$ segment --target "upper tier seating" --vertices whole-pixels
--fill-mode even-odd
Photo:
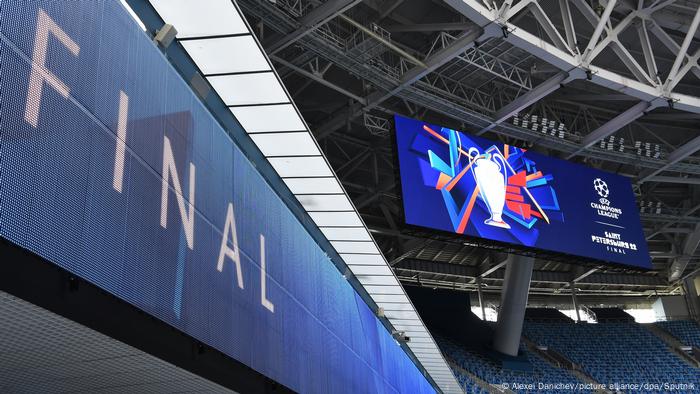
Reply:
[[[479,378],[491,384],[512,383],[535,384],[535,390],[519,390],[511,388],[515,393],[537,392],[537,386],[540,382],[553,384],[562,383],[570,383],[574,385],[581,382],[566,369],[554,367],[536,354],[529,351],[522,345],[520,350],[526,355],[533,367],[531,372],[507,370],[502,368],[499,364],[477,351],[467,349],[443,337],[435,337],[444,354],[462,368],[470,372]],[[469,377],[454,370],[460,382],[467,381],[465,388],[469,393],[474,385]],[[560,391],[552,390],[546,392],[558,393],[569,393],[572,391],[564,390]]]
[[[693,321],[678,320],[678,321],[657,322],[656,324],[673,336],[685,345],[694,346],[700,348],[700,325]]]
[[[700,370],[689,365],[672,352],[661,339],[639,324],[627,322],[607,322],[598,324],[551,322],[539,322],[525,321],[523,335],[539,345],[544,345],[561,354],[582,367],[586,373],[600,383],[653,383],[657,384],[672,383],[694,383],[695,392],[700,392]]]

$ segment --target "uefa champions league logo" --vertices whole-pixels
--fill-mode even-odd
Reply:
[[[608,206],[610,205],[610,201],[606,198],[609,194],[609,189],[607,183],[600,178],[596,178],[593,183],[595,190],[601,198],[599,200],[601,204]]]
[[[594,188],[600,197],[604,198],[608,197],[609,193],[609,189],[607,183],[601,179],[600,178],[596,178],[593,183],[594,187]]]

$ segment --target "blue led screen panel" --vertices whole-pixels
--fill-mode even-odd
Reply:
[[[647,269],[652,267],[630,181],[624,177],[535,153],[527,150],[396,115],[395,122],[405,216],[407,224],[415,225],[522,246]]]
[[[234,143],[118,1],[45,1],[2,1],[0,9],[0,235],[91,282],[288,387],[299,392],[434,392],[433,388],[283,202]]]

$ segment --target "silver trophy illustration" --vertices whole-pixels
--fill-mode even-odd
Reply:
[[[476,183],[479,187],[481,199],[485,202],[491,215],[491,217],[483,222],[488,225],[508,229],[512,228],[502,219],[503,207],[505,203],[506,187],[506,162],[503,156],[499,153],[489,153],[488,151],[482,155],[477,148],[473,147],[469,149],[468,154],[472,162],[471,171]]]

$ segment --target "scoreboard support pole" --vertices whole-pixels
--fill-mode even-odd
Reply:
[[[496,326],[493,343],[494,350],[510,356],[517,356],[520,343],[521,336],[534,262],[534,257],[531,257],[509,254],[501,296],[501,303]]]
[[[572,281],[570,284],[573,306],[575,311],[576,317],[576,321],[577,323],[581,322],[581,319],[579,307],[577,295],[576,283]]]
[[[685,294],[688,312],[689,316],[696,321],[700,321],[700,292],[698,291],[697,284],[700,283],[700,276],[693,278],[695,277],[690,276],[683,280],[683,289]]]

